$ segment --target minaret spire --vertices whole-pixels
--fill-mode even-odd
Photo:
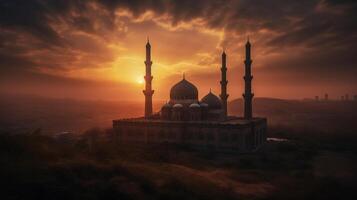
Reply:
[[[252,117],[252,99],[254,95],[251,90],[251,82],[253,78],[253,77],[251,74],[251,66],[252,62],[251,57],[251,45],[249,41],[249,36],[245,47],[246,53],[246,57],[244,62],[245,64],[245,74],[244,78],[245,82],[245,93],[243,94],[244,102],[244,118],[247,119],[251,119]]]
[[[146,51],[146,59],[144,63],[145,63],[146,69],[146,73],[144,77],[145,81],[145,90],[143,90],[143,92],[145,96],[145,118],[149,118],[152,114],[152,96],[154,92],[154,90],[152,90],[152,81],[153,77],[151,74],[151,68],[152,64],[151,57],[151,46],[149,42],[149,38],[147,38]]]
[[[223,116],[225,120],[227,117],[227,100],[229,96],[229,94],[227,94],[227,86],[228,82],[226,76],[227,67],[226,66],[226,55],[225,50],[223,50],[222,57],[221,75],[221,82],[220,80],[221,88],[221,92],[220,97],[222,102],[223,110]]]

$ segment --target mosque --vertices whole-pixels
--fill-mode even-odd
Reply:
[[[245,65],[245,91],[243,95],[244,101],[244,117],[227,116],[227,101],[229,96],[227,93],[227,86],[228,82],[226,76],[227,69],[226,64],[226,54],[223,50],[222,56],[221,77],[221,93],[219,97],[212,93],[211,91],[199,101],[197,87],[184,77],[170,89],[170,100],[161,107],[160,111],[153,113],[152,104],[152,97],[154,93],[152,89],[152,79],[151,68],[152,64],[151,57],[151,46],[148,40],[146,47],[146,59],[144,63],[146,68],[144,97],[145,95],[145,116],[137,118],[113,120],[113,127],[118,141],[126,143],[149,144],[181,144],[189,146],[195,149],[211,150],[223,152],[252,152],[257,150],[263,146],[266,141],[267,122],[266,118],[258,118],[252,116],[252,100],[254,95],[251,90],[251,82],[253,78],[251,71],[251,45],[248,39],[245,46],[246,54],[244,63]]]

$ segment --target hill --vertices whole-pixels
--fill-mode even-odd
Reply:
[[[63,131],[82,132],[89,128],[94,127],[106,128],[110,127],[113,119],[133,117],[142,115],[143,111],[143,103],[139,101],[97,101],[66,99],[58,99],[26,95],[3,95],[0,101],[0,123],[1,131],[19,132],[41,128],[43,132],[59,132]],[[262,116],[268,118],[269,127],[280,126],[286,126],[296,128],[308,128],[325,132],[332,130],[337,130],[341,131],[341,127],[345,131],[352,132],[356,132],[356,128],[354,122],[357,117],[357,103],[352,101],[348,102],[334,101],[323,102],[292,100],[275,99],[271,98],[254,98],[253,105],[253,111],[255,116]],[[228,110],[231,115],[235,115],[242,116],[243,110],[243,103],[242,99],[234,99],[228,103]],[[158,110],[163,102],[154,102],[154,110]]]
[[[254,98],[253,103],[253,112],[254,116],[268,117],[268,124],[271,134],[275,130],[279,130],[279,132],[285,132],[291,136],[297,134],[311,137],[314,135],[318,135],[322,134],[326,139],[328,135],[335,134],[332,138],[336,139],[338,133],[339,138],[343,139],[343,137],[347,138],[356,134],[357,130],[357,126],[355,124],[355,119],[357,119],[357,102],[353,101],[313,101],[293,100],[289,100],[269,98]],[[243,99],[234,99],[228,103],[229,114],[242,116],[243,110]]]

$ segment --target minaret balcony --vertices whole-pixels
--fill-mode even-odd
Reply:
[[[229,96],[229,94],[225,94],[224,96],[224,94],[220,94],[220,98],[223,100],[227,100]]]
[[[144,78],[147,82],[151,82],[153,78],[153,76],[144,76]]]
[[[228,81],[227,80],[224,80],[220,81],[220,84],[223,85],[227,85],[228,83]]]
[[[243,62],[247,65],[251,65],[252,62],[254,62],[250,59],[247,59]]]
[[[151,66],[152,65],[152,61],[148,60],[144,61],[145,65],[147,65]]]
[[[253,76],[244,76],[244,80],[247,81],[251,81],[253,78]]]
[[[252,99],[254,97],[254,93],[245,93],[241,95],[246,99],[247,98],[248,99]]]
[[[152,96],[154,94],[154,90],[143,90],[144,95],[147,96]]]

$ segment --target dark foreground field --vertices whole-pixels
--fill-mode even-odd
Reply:
[[[342,144],[336,145],[332,142],[323,144],[302,139],[282,142],[268,142],[264,150],[253,154],[240,155],[232,154],[217,154],[210,152],[194,152],[187,148],[174,146],[160,146],[140,148],[117,144],[106,138],[112,134],[111,129],[104,131],[94,129],[89,131],[82,137],[68,140],[64,138],[60,139],[42,135],[40,131],[28,134],[0,136],[0,148],[1,199],[177,199],[356,199],[355,191],[357,183],[356,171],[357,167],[356,148],[346,146]]]
[[[288,140],[283,142],[270,141],[263,150],[253,154],[218,154],[210,152],[195,152],[183,147],[175,146],[160,146],[140,148],[115,143],[110,138],[112,129],[87,129],[91,127],[110,127],[112,119],[137,116],[143,112],[142,104],[129,102],[82,101],[66,99],[50,99],[38,97],[18,96],[11,96],[0,100],[0,199],[111,199],[295,199],[357,199],[357,128],[356,124],[357,114],[357,103],[336,101],[322,102],[256,98],[254,102],[255,115],[268,117],[268,137],[283,138]],[[242,115],[242,100],[236,100],[229,103],[230,114]]]

